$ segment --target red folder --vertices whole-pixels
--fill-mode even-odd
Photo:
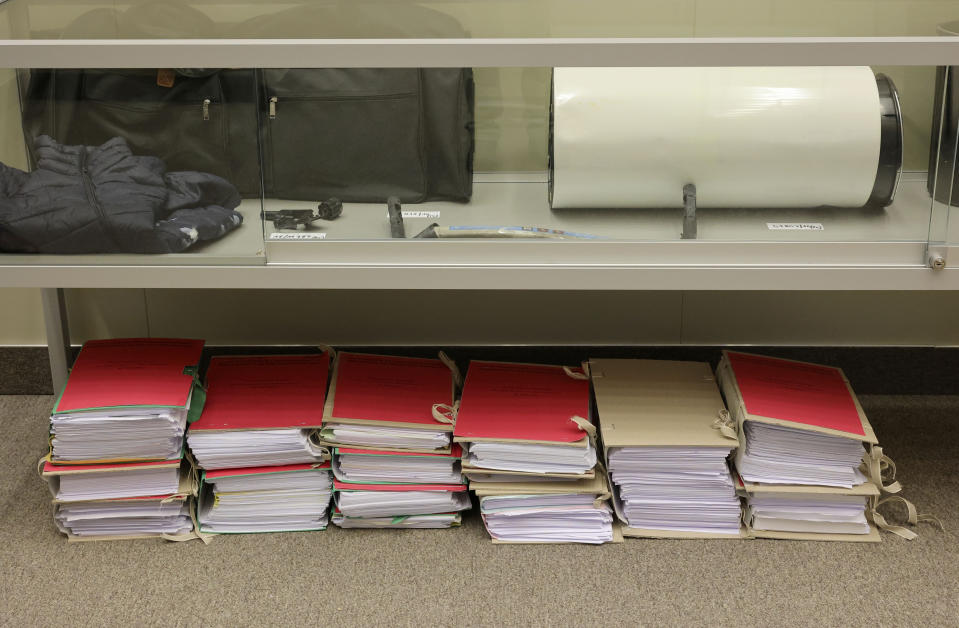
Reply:
[[[207,398],[202,414],[189,428],[194,431],[215,430],[247,430],[320,427],[325,399],[329,362],[328,353],[317,355],[276,356],[218,356],[211,360],[207,375]]]
[[[350,454],[380,456],[420,456],[431,457],[462,458],[462,447],[457,443],[453,443],[449,452],[439,452],[441,453],[427,452],[397,451],[376,450],[336,447],[336,454]]]
[[[431,491],[460,492],[468,490],[466,484],[362,484],[346,483],[334,478],[333,483],[335,490],[340,491],[364,490],[369,491],[403,492],[410,491]]]
[[[469,367],[455,424],[454,437],[469,441],[473,439],[532,441],[567,443],[583,440],[587,435],[570,419],[574,416],[587,417],[589,410],[589,381],[571,378],[562,367],[555,366],[472,361]]]
[[[95,408],[139,406],[185,407],[191,394],[195,371],[201,357],[204,341],[187,339],[141,338],[135,339],[94,340],[85,343],[72,369],[66,386],[54,409],[58,413]]]
[[[438,422],[432,417],[433,404],[452,404],[452,372],[441,360],[433,359],[372,355],[342,352],[338,355],[331,391],[332,409],[326,418],[327,422],[347,421],[351,422],[366,421],[436,426],[440,429],[448,426]]]
[[[211,481],[220,478],[279,473],[313,470],[330,470],[331,466],[330,461],[326,461],[321,464],[301,464],[255,467],[227,469],[204,471],[204,480]]]
[[[861,436],[865,435],[862,421],[856,404],[842,372],[837,368],[741,353],[726,352],[748,414],[840,431]]]

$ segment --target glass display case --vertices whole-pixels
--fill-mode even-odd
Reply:
[[[91,2],[11,0],[0,5],[0,84],[3,214],[0,218],[0,267],[237,267],[353,269],[462,269],[463,287],[496,285],[482,270],[528,270],[518,281],[538,281],[549,269],[568,273],[547,279],[555,287],[639,286],[618,273],[624,269],[757,269],[771,288],[783,269],[932,272],[950,268],[950,249],[959,243],[959,225],[949,215],[959,201],[956,153],[959,134],[959,91],[950,62],[959,56],[959,2],[867,2],[614,1],[244,2],[240,0]],[[401,280],[413,288],[430,276],[411,273]],[[848,272],[841,279],[850,289],[867,285]],[[898,287],[913,287],[917,275],[897,275]],[[956,285],[923,277],[924,288]],[[703,277],[684,286],[711,285]]]

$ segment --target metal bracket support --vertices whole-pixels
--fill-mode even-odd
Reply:
[[[697,218],[696,213],[697,209],[696,194],[696,186],[693,184],[685,184],[683,189],[684,217],[682,239],[697,239]]]
[[[941,245],[934,245],[930,244],[926,250],[926,263],[932,270],[944,270],[947,266],[947,259],[948,247]]]
[[[46,288],[41,290],[42,306],[44,318],[54,395],[58,395],[63,389],[66,383],[69,371],[71,351],[70,338],[66,306],[63,288]]]

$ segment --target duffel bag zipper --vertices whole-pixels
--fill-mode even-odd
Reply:
[[[88,168],[88,152],[86,146],[81,146],[79,154],[79,167],[81,179],[87,200],[93,207],[106,233],[118,251],[124,250],[119,244],[119,240],[113,230],[98,199],[93,181]]]
[[[205,122],[210,120],[210,107],[212,100],[207,98],[202,101],[202,118]]]
[[[296,102],[339,102],[361,100],[392,100],[406,98],[417,95],[414,91],[409,93],[383,94],[377,94],[363,95],[365,94],[331,96],[329,95],[307,96],[295,96],[287,99]],[[277,107],[279,99],[277,96],[271,96],[268,101],[268,116],[271,121],[277,119]]]

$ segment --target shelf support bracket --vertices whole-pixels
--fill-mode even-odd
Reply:
[[[929,267],[934,270],[944,270],[947,266],[947,259],[948,247],[941,244],[930,244],[927,246],[926,255],[926,262]]]
[[[69,328],[63,288],[45,288],[41,290],[42,306],[46,332],[50,367],[53,386],[53,395],[58,395],[63,389],[66,383],[68,375],[71,350]]]
[[[696,186],[692,183],[684,185],[683,190],[684,215],[683,230],[681,239],[697,239],[697,218],[696,213],[697,209],[696,192]]]

